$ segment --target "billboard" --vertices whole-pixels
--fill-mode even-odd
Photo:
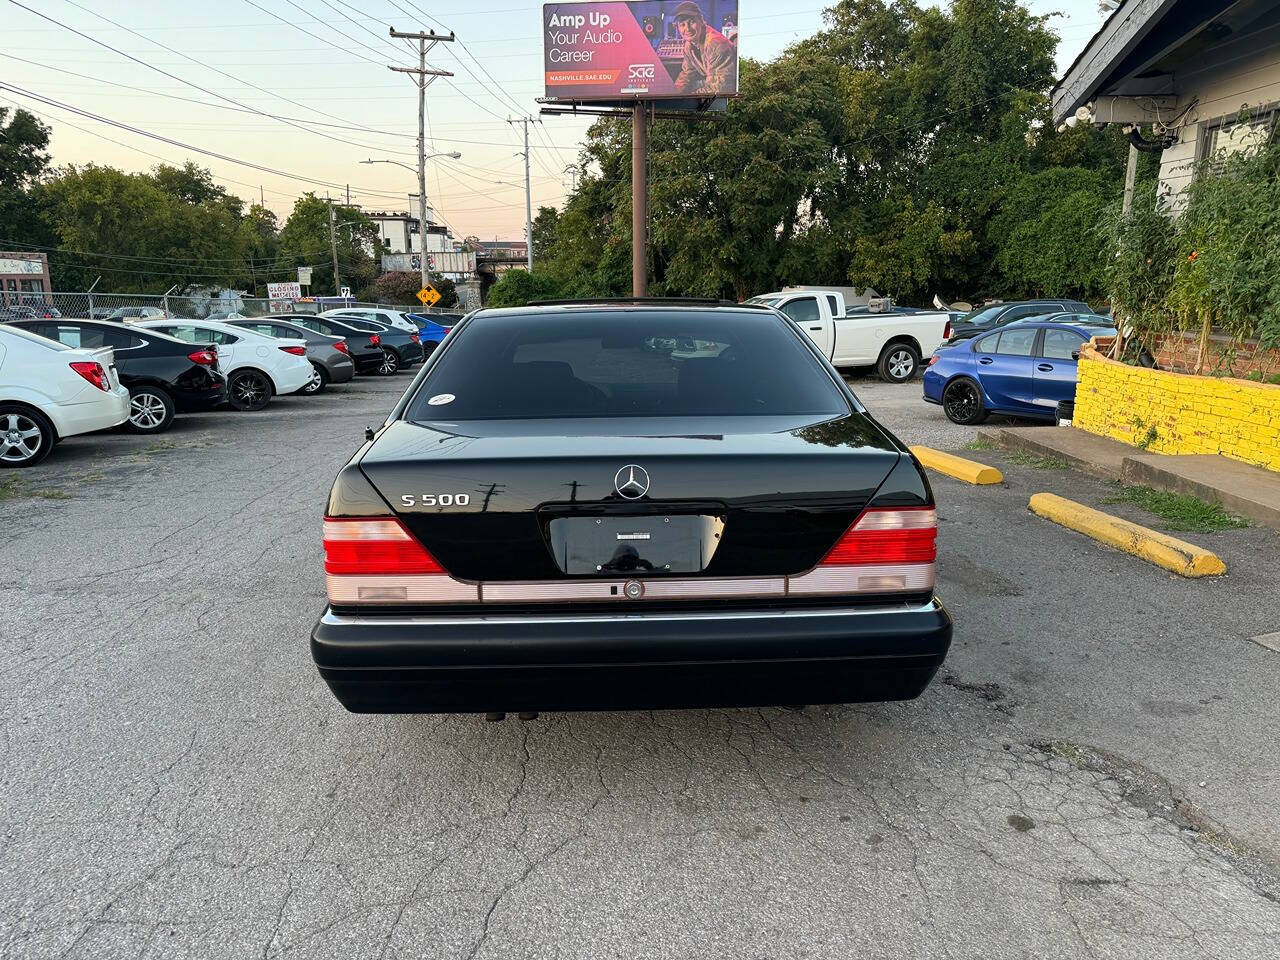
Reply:
[[[658,99],[714,99],[738,94],[738,0],[590,0],[576,3],[546,3],[543,8],[545,96],[550,101],[611,102]]]

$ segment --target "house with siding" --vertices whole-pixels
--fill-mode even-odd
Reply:
[[[1271,133],[1280,106],[1280,0],[1123,0],[1073,63],[1052,92],[1054,123],[1123,124],[1136,148],[1161,155],[1160,188],[1176,211],[1197,161],[1212,154],[1246,149]]]

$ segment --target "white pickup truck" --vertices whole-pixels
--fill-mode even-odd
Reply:
[[[900,383],[910,380],[919,370],[922,358],[931,356],[950,334],[951,314],[946,312],[924,312],[891,308],[881,313],[873,310],[878,304],[846,310],[844,296],[838,292],[820,289],[791,288],[784,291],[760,295],[748,301],[774,307],[792,319],[815,343],[837,368],[876,367],[881,377],[889,382]]]

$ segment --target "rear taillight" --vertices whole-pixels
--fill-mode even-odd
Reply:
[[[417,333],[413,333],[409,335],[412,342],[419,343],[420,341],[420,335]]]
[[[935,508],[897,509],[873,509],[865,511],[837,542],[821,563],[822,567],[864,565],[932,564],[936,561],[937,514]]]
[[[450,326],[441,327],[443,335],[447,335],[451,331],[452,327]]]
[[[442,567],[395,518],[371,518],[349,519],[325,518],[324,526],[325,571],[331,575],[362,575],[375,576],[439,574],[444,572]]]
[[[83,378],[104,392],[109,392],[110,384],[106,369],[100,363],[91,361],[71,362],[70,367]]]
[[[936,509],[931,507],[898,509],[868,508],[841,537],[818,566],[809,572],[788,580],[787,593],[797,596],[920,594],[932,591],[935,583],[937,519]]]
[[[931,367],[939,361],[939,357],[936,353],[930,357],[928,361],[927,366]]]
[[[334,349],[344,354],[350,355],[349,349],[344,340],[338,340],[333,345]]]
[[[217,355],[215,351],[211,349],[201,349],[193,352],[188,355],[188,359],[194,363],[206,366],[216,366],[217,362]]]
[[[306,348],[302,346],[282,346],[278,348],[283,352],[296,356],[305,357],[306,353]]]
[[[381,340],[380,336],[378,334],[374,334],[369,337],[369,346],[376,347],[380,346]]]
[[[393,517],[371,518],[326,518],[324,522],[324,543],[327,592],[331,605],[340,606],[435,603],[477,603],[480,599],[478,585],[457,580],[450,576],[422,545]]]
[[[943,334],[941,339],[944,341],[948,340],[952,334],[952,326],[950,321],[948,320],[945,325]]]

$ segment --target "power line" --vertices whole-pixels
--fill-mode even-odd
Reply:
[[[129,60],[209,95],[312,134],[365,149],[379,149],[374,147],[322,132],[247,105],[169,72],[146,61],[133,56],[73,27],[23,4],[17,0],[9,0],[10,3],[47,21],[58,25],[71,32]],[[151,42],[196,64],[232,79],[237,78],[160,42],[152,40]],[[74,6],[145,39],[142,35],[111,20],[105,16],[82,6],[74,0],[65,0]],[[272,93],[264,88],[254,86],[263,93]],[[306,109],[314,109],[298,103]]]
[[[87,111],[9,84],[0,83],[0,89],[5,89],[49,106],[68,111],[80,116],[103,123],[146,137],[221,160],[285,178],[336,189],[343,189],[348,185],[292,173],[241,159],[177,140]],[[373,196],[398,196],[376,190],[360,188],[360,192]]]
[[[246,0],[249,4],[321,42],[345,53],[375,65],[379,65],[378,60],[369,58],[353,50],[342,47],[310,31],[293,21],[284,19],[273,12],[262,7],[253,0]],[[288,4],[313,21],[322,25],[350,43],[369,51],[377,58],[383,55],[380,51],[351,37],[342,31],[316,16],[292,0],[283,0]]]
[[[273,265],[282,265],[296,260],[302,251],[287,253],[283,250],[274,257],[266,258],[244,257],[222,258],[182,258],[178,257],[164,258],[102,253],[92,251],[70,250],[65,248],[27,243],[10,239],[0,238],[0,243],[10,248],[62,253],[67,255],[96,257],[136,262],[170,265],[188,265],[205,266],[215,264],[250,264],[267,269]]]
[[[123,89],[133,90],[149,96],[156,96],[228,111],[255,114],[253,109],[196,99],[102,79],[0,51],[0,56],[94,82],[95,86],[104,84]],[[289,118],[301,123],[374,133],[386,136],[412,138],[413,135],[388,131],[379,131],[368,127]]]
[[[376,39],[381,43],[399,52],[398,48],[387,39],[386,35],[378,33],[339,10],[328,0],[319,0],[326,6],[343,16],[346,20]],[[334,0],[341,6],[358,14],[362,12],[340,0]],[[381,25],[390,26],[385,24]]]

